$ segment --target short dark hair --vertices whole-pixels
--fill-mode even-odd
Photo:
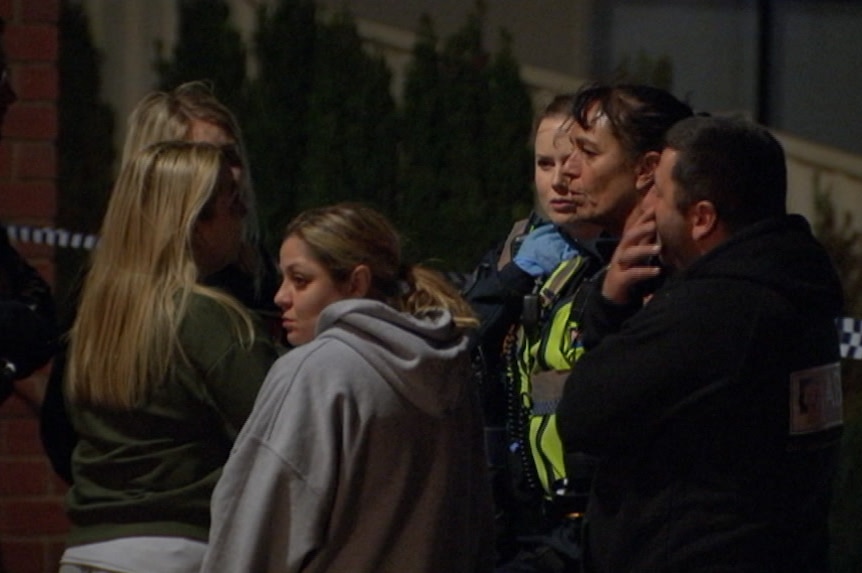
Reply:
[[[721,221],[732,231],[765,219],[786,214],[787,172],[784,152],[781,145],[767,129],[752,122],[738,118],[697,116],[680,122],[668,131],[666,139],[667,147],[678,152],[677,161],[671,174],[678,186],[677,205],[681,210],[701,200],[712,202]]]
[[[589,112],[597,103],[600,111],[608,118],[613,133],[621,142],[631,158],[636,158],[650,151],[662,151],[665,133],[672,125],[693,114],[691,107],[666,91],[652,86],[629,84],[604,85],[600,84],[589,84],[584,86],[575,94],[572,115],[581,127],[587,129],[589,125]]]

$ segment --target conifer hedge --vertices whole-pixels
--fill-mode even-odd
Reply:
[[[480,3],[459,31],[442,43],[437,40],[431,19],[423,16],[402,90],[392,85],[393,74],[383,57],[362,41],[352,15],[343,11],[323,17],[310,0],[284,0],[259,7],[253,45],[249,49],[257,72],[252,78],[245,69],[246,51],[230,21],[225,0],[182,0],[179,4],[179,37],[171,59],[159,53],[156,64],[164,90],[192,79],[211,79],[219,97],[236,112],[243,127],[265,236],[273,251],[287,221],[301,209],[351,199],[372,204],[389,215],[404,234],[406,249],[411,259],[434,263],[447,270],[468,271],[487,247],[504,236],[513,220],[529,211],[531,203],[531,156],[528,142],[532,116],[532,103],[506,35],[499,53],[490,56],[483,45],[484,14]],[[401,92],[404,99],[396,102],[392,94]]]

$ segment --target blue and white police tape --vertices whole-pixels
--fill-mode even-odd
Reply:
[[[837,319],[838,331],[839,331],[841,356],[849,359],[862,360],[862,319],[856,319],[847,317]]]
[[[11,225],[5,226],[10,241],[22,243],[41,244],[57,247],[92,250],[98,240],[98,235],[88,234],[46,227],[38,227]]]
[[[6,228],[9,239],[13,242],[41,244],[58,247],[91,250],[99,240],[97,235],[81,233],[76,233],[60,229],[14,225],[9,224]],[[862,319],[846,317],[836,319],[840,340],[840,350],[842,358],[862,360]],[[453,272],[444,274],[457,286],[461,287],[467,281],[467,276],[460,273]]]

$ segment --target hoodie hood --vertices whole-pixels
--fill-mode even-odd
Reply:
[[[825,249],[813,236],[808,222],[800,215],[789,215],[783,217],[760,222],[738,232],[721,245],[703,256],[682,273],[690,280],[700,278],[720,278],[751,281],[765,286],[781,294],[797,305],[803,305],[837,317],[843,312],[843,293],[841,283],[835,268]]]
[[[394,390],[424,412],[439,417],[453,411],[468,388],[464,381],[470,370],[467,336],[454,324],[450,313],[444,310],[434,311],[421,318],[399,311],[384,303],[368,299],[348,299],[331,304],[321,314],[318,322],[316,339],[323,341],[327,338],[336,339],[349,346],[364,357]]]

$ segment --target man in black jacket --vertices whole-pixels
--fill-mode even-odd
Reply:
[[[827,516],[842,424],[842,406],[838,340],[834,322],[843,305],[840,281],[828,256],[802,217],[786,214],[786,170],[783,149],[767,130],[750,123],[726,118],[695,117],[680,122],[669,131],[643,215],[627,229],[611,261],[600,292],[589,303],[586,319],[592,348],[573,368],[557,411],[559,433],[567,451],[585,450],[601,457],[588,507],[587,564],[594,572],[818,572],[827,570]],[[675,272],[646,304],[631,288],[660,272],[651,262],[655,254]]]

